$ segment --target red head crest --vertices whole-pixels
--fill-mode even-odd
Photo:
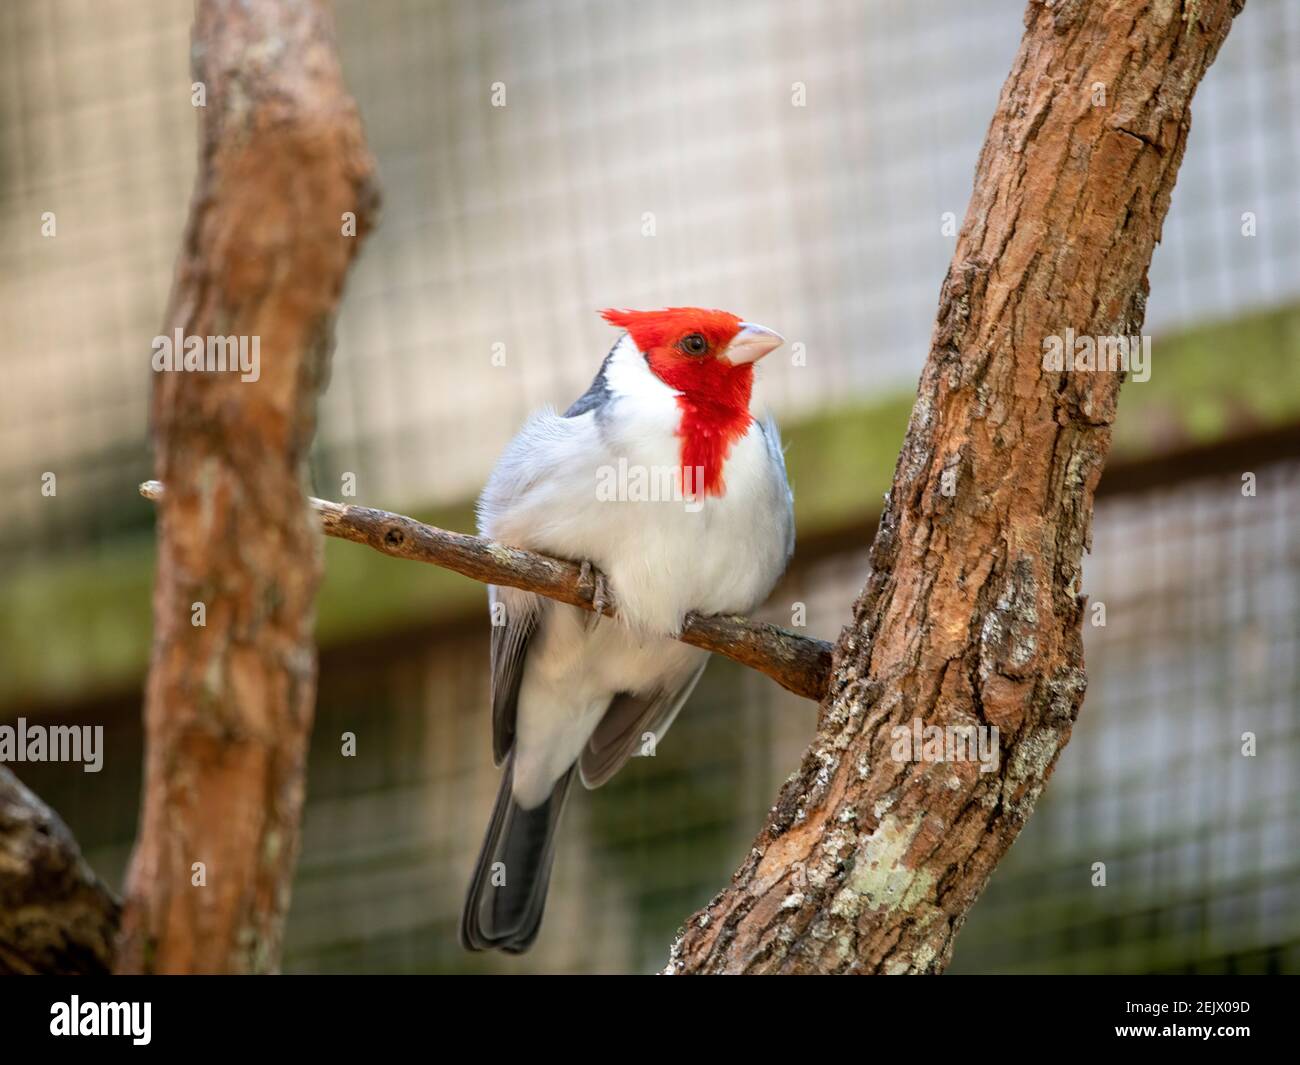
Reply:
[[[723,351],[739,332],[743,323],[738,316],[724,311],[682,307],[676,307],[653,311],[636,311],[608,309],[601,312],[602,317],[610,324],[628,331],[638,349],[647,354],[655,350],[675,347],[688,337],[697,334],[709,344],[709,353],[715,355]]]
[[[754,362],[782,343],[782,337],[763,327],[749,324],[730,312],[684,307],[653,311],[603,310],[602,317],[612,325],[625,329],[644,357],[651,372],[677,393],[677,402],[682,414],[678,435],[682,440],[682,468],[701,471],[704,495],[720,495],[724,492],[722,469],[732,444],[747,432],[752,421],[748,408],[752,389]]]

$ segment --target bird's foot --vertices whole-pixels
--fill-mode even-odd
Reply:
[[[608,580],[600,570],[593,566],[590,561],[584,560],[581,564],[579,578],[579,587],[585,589],[590,586],[592,590],[591,594],[592,612],[587,624],[589,630],[595,626],[603,615],[614,607],[614,597]]]

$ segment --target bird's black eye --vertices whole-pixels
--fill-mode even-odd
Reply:
[[[692,333],[683,338],[679,344],[680,349],[685,353],[689,355],[696,356],[702,355],[707,351],[708,345],[704,337],[697,333]]]

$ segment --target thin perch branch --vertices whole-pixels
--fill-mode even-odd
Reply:
[[[588,611],[593,610],[594,581],[580,579],[579,565],[472,535],[444,530],[392,512],[309,498],[326,535],[364,545],[388,556],[432,564],[481,582],[520,588]],[[831,670],[832,645],[736,615],[701,615],[690,613],[678,638],[685,643],[721,655],[765,674],[791,692],[814,701],[822,700]],[[150,480],[140,485],[140,495],[157,503],[165,492],[161,482]],[[616,604],[603,612],[613,617]]]

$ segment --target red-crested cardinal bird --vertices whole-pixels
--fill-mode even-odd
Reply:
[[[755,420],[749,409],[755,362],[784,342],[782,336],[723,311],[672,308],[650,312],[605,310],[602,317],[622,332],[588,390],[560,417],[547,408],[532,417],[503,453],[478,504],[480,533],[506,544],[580,562],[598,601],[616,603],[616,618],[603,617],[517,589],[490,586],[493,750],[504,776],[463,911],[460,941],[469,949],[497,948],[514,953],[529,949],[539,930],[550,875],[556,829],[575,772],[588,789],[602,785],[651,737],[662,738],[705,669],[708,653],[674,640],[687,613],[748,613],[764,601],[784,571],[795,543],[792,500],[776,425]]]

